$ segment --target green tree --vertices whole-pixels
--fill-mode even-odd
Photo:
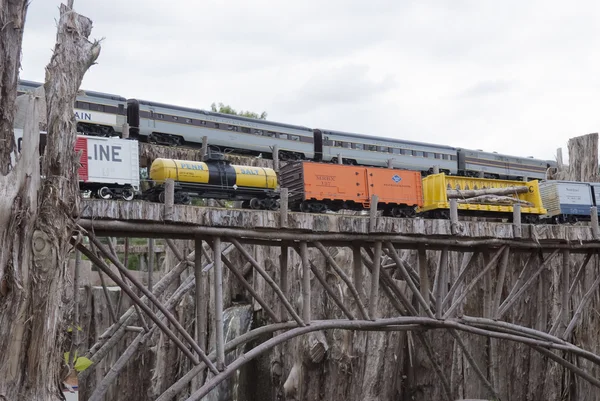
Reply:
[[[224,105],[223,103],[219,103],[218,108],[215,103],[211,103],[211,111],[226,114],[236,115],[250,118],[266,120],[267,114],[264,110],[260,115],[254,112],[248,111],[242,111],[238,112],[229,105]]]

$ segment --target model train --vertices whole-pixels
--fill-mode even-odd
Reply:
[[[342,164],[370,166],[392,166],[396,168],[419,171],[424,175],[433,173],[436,167],[442,172],[452,175],[514,180],[545,179],[547,170],[556,166],[556,161],[537,159],[530,157],[519,157],[433,144],[327,130],[242,117],[136,99],[127,99],[118,95],[82,90],[75,104],[75,115],[78,122],[78,130],[85,135],[104,136],[122,136],[123,125],[127,122],[130,128],[130,137],[141,141],[173,146],[199,146],[203,137],[207,137],[209,146],[224,152],[230,150],[243,154],[271,156],[276,146],[281,160],[307,160],[336,163],[341,160]],[[18,89],[19,94],[35,89],[40,83],[21,80]]]
[[[280,181],[273,169],[260,167],[231,165],[221,154],[209,153],[203,162],[158,158],[152,163],[149,174],[150,187],[141,191],[138,141],[79,135],[74,148],[80,152],[79,188],[90,196],[102,199],[144,200],[165,203],[166,179],[174,179],[174,204],[189,204],[193,197],[242,201],[242,208],[274,210],[278,208],[280,188],[288,188],[290,209],[304,212],[317,212],[346,210],[365,210],[370,208],[373,194],[378,197],[377,208],[386,216],[401,217],[449,218],[449,198],[458,198],[458,210],[460,215],[512,218],[513,204],[521,205],[523,222],[532,223],[542,222],[561,223],[590,219],[591,208],[600,206],[600,183],[590,183],[559,181],[530,182],[454,176],[443,173],[423,177],[416,171],[375,167],[353,166],[304,161],[289,163],[280,171]],[[22,129],[15,129],[16,140],[20,150]]]

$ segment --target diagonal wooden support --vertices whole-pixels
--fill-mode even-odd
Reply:
[[[145,303],[140,300],[137,296],[125,283],[121,281],[117,274],[113,272],[104,262],[81,244],[73,244],[100,269],[101,269],[116,283],[124,290],[127,294],[154,322],[177,346],[195,365],[199,364],[198,360],[181,341],[153,312]],[[207,358],[208,364],[212,365],[214,369],[213,373],[218,374],[218,371]]]
[[[346,316],[350,320],[357,320],[354,316],[346,307],[343,302],[336,293],[327,282],[325,276],[320,272],[318,268],[313,262],[309,260],[309,263],[312,271],[319,282],[320,282],[324,289]],[[295,245],[294,248],[300,255],[301,252],[300,245]]]
[[[447,312],[443,315],[443,319],[446,319],[451,316],[452,312],[459,306],[464,298],[468,295],[471,290],[488,271],[495,265],[503,251],[506,246],[503,246],[497,251],[486,266],[467,286],[467,287],[461,294],[458,298],[449,308]]]
[[[214,365],[207,359],[205,354],[194,340],[181,325],[177,320],[147,288],[139,283],[135,277],[121,264],[119,260],[113,257],[103,246],[95,236],[88,233],[88,237],[98,248],[102,253],[108,257],[111,261],[145,296],[166,316],[168,320],[178,331],[207,364],[213,373],[217,373],[218,372]],[[150,308],[144,304],[144,307],[140,306],[157,324],[156,317]],[[116,282],[115,278],[121,283],[123,282],[109,268],[111,279]],[[126,284],[124,290],[129,291],[128,295],[134,294],[135,298],[139,300]],[[195,364],[198,364],[198,360],[190,353]],[[164,327],[168,330],[167,326]],[[189,352],[186,347],[186,351]]]
[[[242,285],[250,294],[261,306],[265,312],[271,319],[275,323],[280,321],[276,314],[270,307],[254,289],[252,285],[247,281],[243,275],[231,262],[225,255],[222,255],[222,260],[225,265],[236,277]]]
[[[411,290],[413,294],[417,299],[423,311],[430,317],[435,317],[431,310],[428,304],[423,297],[423,295],[416,286],[405,267],[391,242],[386,242],[386,246],[387,254],[395,261],[396,265],[399,269],[401,274]]]
[[[510,255],[510,247],[507,246],[504,250],[500,263],[498,275],[496,281],[496,291],[492,307],[492,315],[498,317],[500,303],[502,298],[502,292],[504,285],[505,277],[507,269],[509,259]]]
[[[600,285],[600,275],[598,275],[590,287],[584,295],[581,300],[573,317],[568,324],[562,336],[563,339],[566,339],[570,337],[579,319],[584,308],[585,308],[596,292],[596,291]]]
[[[365,319],[369,319],[364,305],[355,286],[352,281],[347,275],[340,267],[335,260],[331,255],[319,241],[313,243],[325,257],[335,271],[338,276],[342,279],[355,299],[358,308],[362,318]],[[360,274],[361,266],[355,266],[355,275]],[[360,257],[358,260],[360,261]],[[358,268],[358,272],[356,272]]]
[[[448,292],[444,299],[442,303],[442,308],[445,308],[450,302],[456,291],[460,285],[463,281],[467,273],[476,263],[481,252],[478,251],[474,253],[464,253],[461,265],[461,269],[455,281]]]
[[[268,274],[254,259],[248,252],[239,242],[236,238],[228,238],[227,240],[232,243],[235,247],[252,265],[257,271],[266,281],[270,285],[294,320],[301,326],[307,325],[305,323],[296,312],[293,307],[289,302],[282,292],[280,288]]]
[[[134,307],[140,321],[140,323],[145,331],[147,332],[149,329],[144,317],[139,308],[135,303]],[[110,238],[108,242],[109,249],[115,258],[118,258],[116,250]],[[119,295],[119,301],[117,307],[117,312],[119,312],[122,299],[123,297],[121,292]],[[120,272],[121,279],[127,284],[128,284],[127,280],[123,273]],[[128,264],[123,264],[126,266]]]
[[[555,249],[543,262],[536,272],[532,275],[522,287],[511,297],[507,297],[504,307],[500,308],[500,309],[496,318],[501,319],[508,310],[520,297],[533,283],[537,277],[542,271],[553,257],[557,254],[559,250]]]
[[[514,294],[517,291],[521,288],[521,286],[525,279],[526,274],[531,266],[534,265],[537,260],[538,251],[532,251],[529,256],[527,260],[516,281],[511,290],[505,299],[499,307],[499,311],[505,306],[507,302]]]

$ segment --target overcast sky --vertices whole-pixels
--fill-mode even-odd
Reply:
[[[307,126],[429,142],[553,160],[557,146],[566,149],[568,138],[597,131],[600,124],[600,2],[456,0],[441,1],[376,0],[226,1],[208,0],[75,0],[75,11],[94,20],[93,38],[104,38],[98,63],[87,72],[81,88],[208,110],[212,102],[223,102],[239,110],[266,111],[270,120]],[[25,25],[21,78],[41,81],[54,45],[59,2],[54,0],[32,0]]]

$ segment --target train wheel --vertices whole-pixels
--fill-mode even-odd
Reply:
[[[261,204],[260,200],[256,198],[252,198],[250,201],[250,208],[253,209],[257,210],[261,208]]]
[[[97,195],[102,199],[112,199],[113,195],[111,190],[107,187],[102,187],[97,191]]]
[[[122,191],[121,196],[125,201],[130,201],[134,199],[135,195],[132,189],[128,188],[127,188]]]

